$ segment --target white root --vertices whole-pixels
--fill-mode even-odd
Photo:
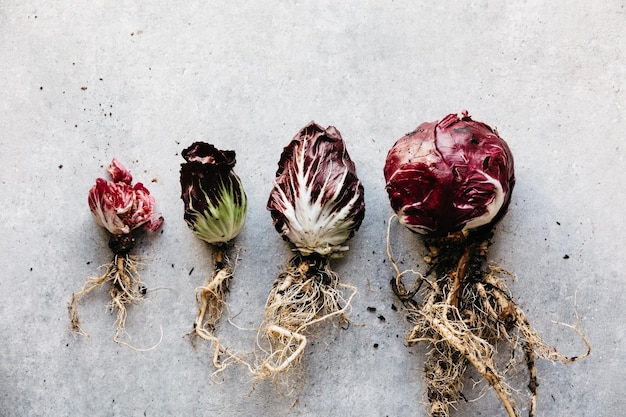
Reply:
[[[286,373],[300,362],[308,341],[308,334],[312,326],[335,317],[339,317],[340,322],[346,321],[345,314],[350,307],[352,299],[356,294],[356,287],[339,283],[339,276],[329,269],[327,258],[315,258],[315,260],[297,255],[290,262],[290,266],[279,275],[268,297],[265,309],[265,318],[257,337],[257,344],[261,350],[254,373],[257,379],[273,378],[275,382],[278,376]],[[342,289],[351,290],[350,296],[345,300],[342,294]]]
[[[71,330],[83,336],[90,336],[82,328],[78,315],[78,306],[83,297],[108,282],[112,285],[109,292],[111,299],[109,308],[117,313],[114,340],[117,343],[137,351],[148,351],[154,349],[161,343],[163,332],[161,327],[161,338],[156,344],[149,348],[137,348],[122,339],[122,335],[126,333],[126,324],[127,310],[129,305],[144,298],[145,288],[142,284],[137,269],[137,262],[134,257],[127,255],[115,255],[112,261],[107,266],[103,275],[86,280],[81,290],[72,294],[68,307]]]
[[[407,337],[408,344],[426,341],[433,347],[426,366],[426,374],[431,417],[448,417],[449,407],[462,397],[462,379],[468,364],[472,365],[494,390],[509,417],[520,417],[515,407],[513,393],[504,374],[497,369],[495,362],[497,341],[506,341],[511,346],[512,354],[520,347],[525,356],[529,380],[529,417],[535,417],[537,401],[537,376],[535,364],[536,357],[568,363],[582,359],[590,354],[591,346],[584,334],[578,328],[579,322],[577,312],[575,325],[564,325],[571,328],[581,337],[587,348],[586,354],[569,358],[547,344],[531,326],[523,311],[516,305],[499,274],[511,275],[500,268],[492,265],[488,271],[481,271],[481,266],[487,253],[487,242],[466,242],[467,236],[460,236],[439,242],[432,242],[436,256],[427,260],[435,270],[434,278],[430,280],[415,271],[400,271],[393,256],[390,244],[391,217],[387,230],[387,254],[397,276],[392,282],[393,289],[407,307],[407,317],[414,326]],[[408,292],[402,281],[403,277],[410,272],[417,277],[415,285]]]

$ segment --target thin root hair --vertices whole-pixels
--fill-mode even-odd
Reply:
[[[329,319],[338,318],[338,324],[348,323],[346,314],[357,291],[356,287],[340,283],[338,275],[330,269],[328,259],[317,257],[306,257],[297,254],[290,261],[288,265],[278,276],[266,301],[264,322],[257,336],[257,342],[260,352],[254,374],[256,379],[274,378],[274,382],[278,384],[277,377],[299,364],[308,341],[311,327]],[[343,290],[347,290],[351,293],[346,299],[343,295]]]

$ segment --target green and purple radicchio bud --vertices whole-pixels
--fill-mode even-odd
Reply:
[[[211,244],[219,244],[229,242],[239,234],[245,222],[247,211],[247,198],[240,179],[233,171],[235,163],[235,151],[220,151],[212,145],[202,142],[196,142],[182,152],[182,156],[187,162],[181,164],[180,177],[182,192],[181,196],[185,206],[185,213],[184,217],[190,229],[195,233],[197,237]]]
[[[412,132],[399,139],[388,153],[384,170],[387,190],[391,205],[401,223],[415,232],[435,236],[445,236],[454,232],[489,229],[500,220],[507,210],[515,182],[513,157],[507,144],[494,129],[483,123],[472,120],[467,111],[463,111],[461,117],[451,114],[437,122],[421,124]]]
[[[302,254],[336,255],[340,252],[349,249],[343,244],[358,230],[364,217],[365,208],[363,187],[357,176],[355,167],[346,150],[345,145],[338,130],[333,125],[325,129],[311,121],[302,129],[283,150],[267,207],[270,211],[277,231],[287,240],[293,243]]]

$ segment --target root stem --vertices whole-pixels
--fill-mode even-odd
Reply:
[[[453,280],[452,288],[450,292],[449,297],[448,304],[454,307],[458,307],[459,292],[461,288],[461,284],[465,277],[467,271],[468,261],[470,256],[471,250],[471,245],[468,245],[466,249],[460,259],[459,259],[456,271],[452,274]]]
[[[215,325],[222,315],[225,302],[225,295],[228,285],[228,280],[231,276],[231,272],[226,269],[221,269],[214,273],[205,286],[199,287],[196,291],[196,299],[198,306],[198,311],[194,325],[194,329],[195,335],[212,343],[214,347],[213,362],[214,366],[219,369],[222,365],[219,360],[220,354],[224,352],[219,339],[213,334],[215,330]]]
[[[311,326],[338,316],[341,323],[347,321],[345,314],[350,306],[352,298],[356,295],[356,288],[351,286],[339,283],[339,277],[330,269],[327,258],[297,255],[290,260],[289,264],[276,280],[266,302],[264,322],[257,337],[257,344],[261,351],[254,374],[257,379],[274,378],[275,383],[278,375],[283,374],[298,364],[308,343],[307,334]],[[344,288],[351,291],[350,296],[345,300],[341,292]]]
[[[82,327],[78,315],[78,307],[82,298],[94,290],[108,282],[111,284],[109,292],[111,300],[109,308],[116,313],[116,329],[113,340],[117,343],[139,351],[151,350],[161,342],[148,349],[139,349],[122,340],[122,335],[126,333],[126,325],[127,310],[129,305],[144,298],[145,288],[141,282],[137,269],[137,263],[134,257],[125,254],[123,255],[115,255],[111,262],[107,265],[104,273],[100,276],[86,280],[81,290],[73,293],[68,305],[68,310],[70,318],[70,327],[72,331],[84,336],[89,336]]]
[[[400,271],[392,254],[390,243],[392,217],[387,228],[387,254],[396,273],[391,285],[407,310],[407,317],[413,326],[407,337],[407,342],[411,344],[426,341],[432,348],[425,366],[428,397],[431,417],[448,417],[450,407],[462,397],[463,377],[469,363],[476,369],[494,390],[509,417],[520,417],[515,407],[514,396],[518,395],[509,385],[504,373],[496,365],[496,345],[503,340],[510,349],[512,357],[508,364],[513,364],[516,352],[523,354],[528,373],[529,417],[536,416],[538,382],[535,362],[537,357],[555,362],[571,363],[590,355],[591,345],[579,328],[578,312],[574,326],[561,323],[572,329],[581,337],[587,348],[587,352],[580,356],[568,357],[547,344],[531,326],[527,317],[514,301],[500,275],[511,275],[502,269],[492,265],[486,271],[482,269],[486,257],[488,244],[487,237],[457,235],[442,239],[430,241],[432,255],[426,261],[431,264],[430,273],[434,273],[434,279],[429,279],[415,271]],[[416,277],[416,284],[408,292],[401,279],[410,272]],[[430,285],[421,286],[424,281]]]
[[[263,368],[273,374],[279,373],[285,371],[291,364],[293,362],[298,359],[306,347],[307,339],[305,335],[292,332],[284,328],[274,325],[270,325],[266,330],[268,334],[285,338],[287,338],[286,345],[290,345],[294,339],[295,340],[297,347],[289,357],[280,362],[278,366],[274,366],[270,363],[264,363]]]
[[[192,331],[189,335],[193,344],[195,336],[210,342],[213,348],[212,363],[216,369],[212,376],[213,382],[218,382],[217,375],[225,371],[230,364],[237,363],[244,365],[252,372],[252,366],[245,360],[241,354],[224,347],[219,337],[215,335],[217,326],[225,310],[228,311],[228,305],[226,297],[237,260],[232,263],[226,255],[227,245],[219,245],[214,252],[214,270],[204,286],[196,288],[196,299],[198,310]]]

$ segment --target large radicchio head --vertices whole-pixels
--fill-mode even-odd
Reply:
[[[297,134],[283,151],[267,206],[271,213],[276,230],[287,240],[291,241],[304,256],[315,252],[321,255],[331,255],[348,249],[344,244],[358,229],[364,217],[365,208],[363,187],[357,176],[355,167],[346,150],[345,145],[338,130],[333,125],[325,129],[311,121]]]
[[[187,162],[181,165],[180,178],[182,192],[181,196],[185,206],[185,219],[190,229],[201,239],[209,243],[216,244],[228,242],[239,234],[245,222],[247,211],[247,198],[240,180],[233,170],[235,163],[235,151],[220,151],[212,145],[202,142],[195,142],[181,153]]]
[[[105,228],[113,235],[129,234],[133,230],[141,226],[151,231],[156,231],[163,224],[163,217],[159,214],[154,212],[155,200],[146,187],[141,183],[132,184],[132,175],[118,160],[114,159],[107,170],[113,181],[108,181],[102,178],[97,178],[96,183],[89,191],[88,202],[91,213],[98,225]]]
[[[506,142],[488,125],[475,121],[464,111],[461,118],[454,114],[450,114],[438,122],[424,123],[397,141],[388,153],[384,171],[386,186],[391,205],[402,224],[416,232],[436,236],[444,236],[456,232],[490,228],[505,214],[511,199],[511,193],[515,184],[513,156]]]

